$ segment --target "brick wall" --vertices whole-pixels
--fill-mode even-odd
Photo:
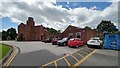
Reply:
[[[73,38],[77,38],[77,37],[76,33],[79,32],[81,33],[81,37],[80,35],[81,40],[82,40],[86,42],[92,37],[97,36],[97,32],[91,29],[81,28],[73,26],[69,25],[71,26],[68,26],[62,34],[62,37],[69,37],[69,33],[73,33]]]
[[[45,30],[43,26],[42,25],[38,26],[35,26],[35,23],[33,18],[29,17],[28,18],[28,19],[26,23],[28,23],[26,25],[22,23],[18,26],[18,37],[20,34],[24,34],[23,35],[26,41],[30,41],[39,40],[41,41],[47,38],[50,38],[52,34]]]

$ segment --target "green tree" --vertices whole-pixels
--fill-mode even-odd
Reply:
[[[21,35],[17,36],[17,41],[24,41],[25,39],[23,36],[23,34],[19,34]]]
[[[118,30],[114,24],[112,23],[110,22],[112,21],[103,20],[99,23],[101,24],[98,24],[97,28],[98,32],[102,32],[107,31],[113,33],[115,33],[117,30],[118,32]]]
[[[7,31],[8,36],[10,37],[9,40],[15,40],[15,39],[17,36],[16,30],[13,28],[9,28]]]
[[[45,28],[45,29],[54,34],[56,34],[60,33],[59,29],[57,32],[57,30],[53,28],[47,28],[49,27]]]
[[[58,33],[61,33],[61,30],[58,30]]]
[[[17,36],[16,30],[14,28],[10,28],[6,31],[3,30],[2,33],[2,40],[15,40],[15,39]]]
[[[8,34],[7,36],[7,32],[3,30],[2,33],[2,40],[7,40]]]
[[[119,35],[120,35],[120,31],[115,32]]]
[[[120,36],[120,31],[118,33]]]
[[[85,29],[91,29],[91,27],[87,26],[85,26]]]

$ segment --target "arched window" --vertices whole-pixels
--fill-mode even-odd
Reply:
[[[81,32],[77,32],[76,35],[77,38],[81,38]]]
[[[69,33],[69,37],[72,38],[73,38],[73,33]]]

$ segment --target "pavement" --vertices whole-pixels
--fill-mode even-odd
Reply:
[[[76,65],[81,66],[118,66],[118,61],[120,58],[118,58],[118,51],[114,50],[104,49],[99,49],[89,48],[85,46],[77,48],[70,48],[66,46],[64,47],[59,47],[55,45],[53,45],[50,43],[45,43],[38,41],[23,42],[9,41],[3,41],[3,43],[10,45],[12,45],[18,47],[20,51],[18,55],[14,58],[10,65],[11,66],[35,66],[37,68],[43,66],[59,66],[57,67],[62,66],[72,66]]]

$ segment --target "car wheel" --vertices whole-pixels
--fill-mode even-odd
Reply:
[[[102,45],[100,45],[100,49],[102,49]]]
[[[102,49],[102,44],[100,44],[100,49]]]
[[[76,45],[76,49],[77,48],[80,46]]]
[[[70,47],[71,49],[71,46],[67,46]]]
[[[88,45],[86,45],[90,48],[92,46]]]

